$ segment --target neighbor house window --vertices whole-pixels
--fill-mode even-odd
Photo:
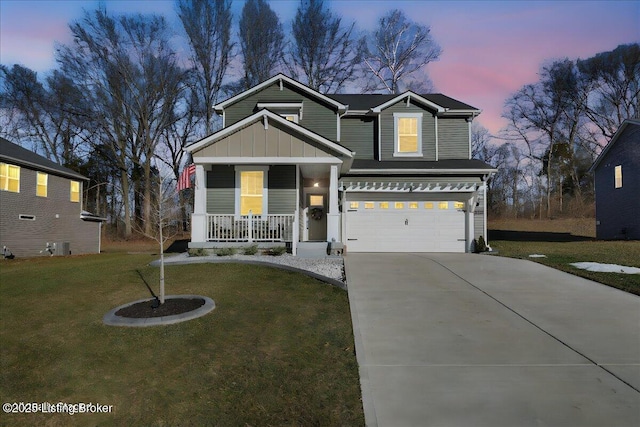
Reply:
[[[14,192],[18,193],[20,190],[20,167],[4,163],[0,163],[0,190],[5,191]]]
[[[262,215],[263,211],[263,199],[264,177],[264,171],[240,171],[240,215],[248,215],[250,211],[254,215]]]
[[[619,165],[615,167],[615,188],[622,188],[622,165]]]
[[[40,197],[47,197],[48,178],[48,174],[47,174],[39,172],[37,174],[36,195]]]
[[[395,146],[394,151],[394,156],[422,156],[422,113],[394,113],[394,142]]]
[[[80,183],[77,181],[70,181],[70,201],[72,202],[76,202],[76,203],[80,201]]]

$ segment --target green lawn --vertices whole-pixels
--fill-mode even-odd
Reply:
[[[587,261],[622,265],[636,267],[640,267],[640,241],[588,241],[566,242],[494,241],[490,242],[493,248],[498,250],[500,255],[510,257],[528,259],[583,277],[635,294],[640,295],[640,275],[635,275],[613,273],[591,272],[573,267],[570,263]],[[547,258],[528,258],[532,254],[544,254]]]
[[[146,254],[107,253],[102,255],[5,261],[0,262],[0,395],[3,402],[37,402],[96,403],[114,406],[111,414],[1,414],[0,424],[13,426],[26,425],[66,426],[71,425],[219,425],[223,426],[272,425],[363,425],[364,421],[348,303],[346,292],[302,275],[265,267],[234,264],[201,264],[166,267],[167,294],[201,294],[215,299],[216,309],[202,318],[175,325],[146,328],[127,328],[104,326],[101,317],[114,307],[149,295],[140,275],[157,291],[158,269],[146,265],[156,257]]]

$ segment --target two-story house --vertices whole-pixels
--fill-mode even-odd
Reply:
[[[6,247],[7,251],[18,257],[96,253],[100,253],[100,231],[103,219],[82,210],[83,186],[89,179],[82,175],[36,154],[5,139],[0,137],[0,248]]]
[[[627,119],[621,125],[611,140],[604,148],[590,169],[594,174],[594,178],[596,213],[596,235],[598,239],[611,239],[636,240],[640,239],[640,120],[636,119]]]
[[[196,166],[195,200],[190,248],[218,247],[226,242],[286,242],[295,253],[310,242],[341,242],[348,252],[471,252],[473,239],[486,235],[485,183],[495,169],[480,161],[471,159],[470,125],[480,110],[441,94],[421,95],[408,91],[398,95],[324,95],[284,75],[280,74],[215,106],[215,111],[223,117],[223,129],[187,147]]]

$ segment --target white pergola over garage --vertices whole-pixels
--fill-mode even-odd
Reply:
[[[378,180],[372,181],[343,181],[341,189],[343,193],[343,240],[349,252],[469,252],[472,247],[474,224],[474,212],[479,192],[484,189],[484,183],[477,180],[454,182],[445,179],[433,180],[429,182],[411,182],[404,180]]]

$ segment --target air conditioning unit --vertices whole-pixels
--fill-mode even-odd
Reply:
[[[55,256],[64,256],[69,255],[71,254],[70,247],[70,242],[56,242],[54,248],[55,252],[54,253]]]

